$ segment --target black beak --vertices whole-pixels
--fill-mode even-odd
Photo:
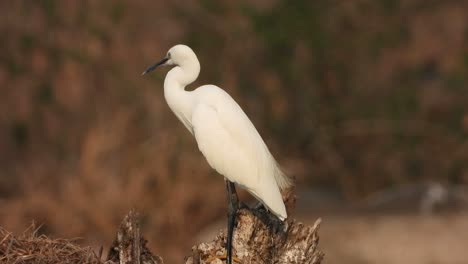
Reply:
[[[158,62],[148,67],[142,74],[143,75],[144,75],[156,69],[157,67],[162,65],[166,63],[169,59],[169,58],[165,57],[167,58],[165,58]]]

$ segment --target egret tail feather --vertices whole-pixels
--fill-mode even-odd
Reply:
[[[275,162],[276,164],[274,171],[274,177],[277,184],[280,189],[281,190],[285,190],[293,186],[293,180],[287,175],[286,175],[280,167],[278,163]]]

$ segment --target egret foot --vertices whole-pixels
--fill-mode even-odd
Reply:
[[[266,211],[266,209],[262,202],[257,201],[257,203],[250,209],[255,210]]]
[[[277,234],[278,233],[283,230],[284,230],[284,221],[280,220],[277,216],[268,211],[262,203],[259,203],[254,206],[252,210],[251,210],[254,215],[262,221],[265,225],[270,226],[272,231]]]
[[[276,234],[277,234],[284,231],[284,221],[281,220],[274,215],[270,213],[269,214],[269,221],[271,228],[272,231]]]
[[[205,261],[206,263],[210,263],[216,259],[225,260],[227,261],[227,254],[222,254],[224,255],[216,256],[211,256],[207,259]],[[241,260],[238,258],[234,256],[232,256],[232,260],[237,263],[241,263]]]

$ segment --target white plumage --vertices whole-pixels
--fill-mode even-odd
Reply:
[[[200,71],[200,65],[196,55],[187,45],[177,45],[170,49],[165,59],[159,65],[176,65],[167,74],[164,84],[164,94],[169,107],[194,136],[201,151],[212,168],[230,181],[247,190],[261,202],[274,214],[282,220],[288,217],[280,190],[290,187],[291,181],[281,170],[254,126],[239,105],[222,89],[213,85],[204,85],[192,91],[186,91],[184,87],[196,80]]]

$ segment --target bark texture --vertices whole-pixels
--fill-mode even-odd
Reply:
[[[123,219],[117,233],[117,235],[109,251],[108,257],[105,263],[106,264],[163,264],[162,258],[156,255],[153,255],[146,246],[147,241],[140,234],[138,215],[133,209]]]
[[[238,215],[237,226],[234,232],[233,245],[233,254],[241,263],[248,264],[248,263],[267,264],[276,263],[281,264],[285,263],[298,264],[320,264],[324,255],[318,248],[319,237],[318,230],[321,220],[319,218],[313,226],[307,226],[294,220],[287,220],[281,230],[272,230],[271,225],[267,219],[262,219],[253,214],[250,210],[242,209]],[[193,247],[191,256],[187,258],[185,264],[202,264],[206,263],[217,264],[224,263],[226,251],[225,248],[226,240],[226,236],[222,231],[212,242],[206,243],[202,243]]]

